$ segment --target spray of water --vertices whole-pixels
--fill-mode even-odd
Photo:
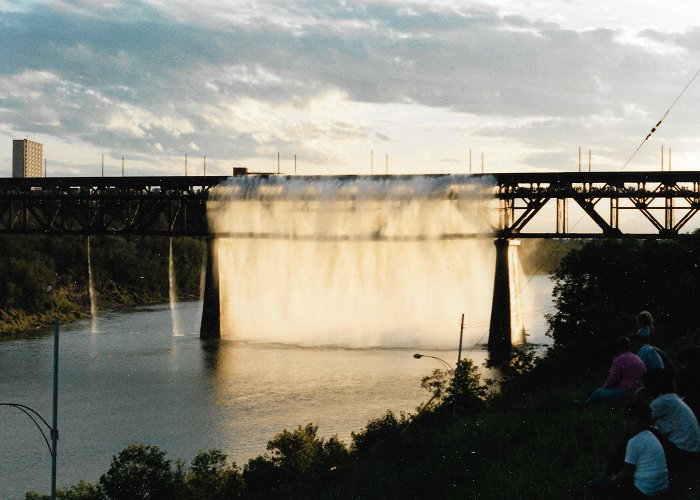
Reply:
[[[180,336],[181,332],[179,320],[177,312],[177,286],[174,261],[173,246],[173,239],[172,236],[169,240],[169,254],[168,267],[169,289],[169,299],[172,328],[172,334],[175,336]]]
[[[509,271],[509,284],[511,311],[511,327],[512,343],[515,345],[521,345],[527,341],[527,335],[524,322],[523,311],[524,302],[525,298],[522,292],[521,281],[521,277],[523,274],[522,265],[519,258],[518,248],[521,243],[517,240],[510,240],[508,251]]]
[[[91,252],[90,236],[87,236],[87,253],[88,275],[88,289],[90,301],[91,319],[91,333],[98,333],[98,328],[97,317],[98,313],[97,302],[97,294],[94,286],[93,277],[93,270]]]
[[[493,198],[494,183],[488,180],[474,181],[465,176],[447,176],[432,178],[405,178],[383,179],[331,178],[309,180],[290,178],[235,178],[213,191],[208,208],[211,228],[218,238],[217,253],[222,310],[221,319],[222,337],[249,341],[357,347],[420,347],[455,348],[458,337],[457,327],[461,314],[466,313],[465,343],[474,342],[483,336],[488,321],[493,283],[494,255],[492,237],[476,238],[469,235],[491,233],[497,210]]]

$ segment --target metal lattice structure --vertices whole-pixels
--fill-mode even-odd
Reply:
[[[194,177],[150,177],[48,178],[0,179],[0,233],[19,234],[48,234],[52,233],[90,235],[136,235],[207,236],[206,201],[210,189],[223,181],[226,177]]]
[[[461,236],[489,236],[499,238],[594,238],[599,237],[674,238],[683,230],[700,210],[700,171],[661,172],[639,172],[479,174],[473,178],[491,177],[495,180],[495,195],[499,204],[498,223],[491,234]],[[204,236],[209,235],[206,213],[206,203],[212,188],[228,178],[213,176],[166,176],[162,177],[74,177],[52,178],[0,178],[0,234],[46,234]],[[595,223],[596,231],[571,232],[568,227],[568,205],[573,202]],[[552,231],[528,232],[528,225],[552,200],[557,208]],[[642,232],[625,232],[620,227],[620,215],[625,211],[638,211],[648,222],[649,230]],[[373,176],[377,181],[385,176]],[[340,178],[358,178],[353,175]]]
[[[495,174],[498,183],[499,215],[499,225],[495,232],[497,237],[506,238],[589,238],[604,237],[653,238],[674,238],[686,227],[700,209],[700,172],[694,171],[676,172],[621,172],[534,174]],[[526,232],[527,226],[546,204],[553,200],[556,204],[556,230],[546,232]],[[594,232],[570,232],[568,226],[568,204],[569,200],[578,205],[599,230]],[[624,232],[620,227],[620,215],[626,211],[637,211],[648,221],[650,230],[641,232]]]

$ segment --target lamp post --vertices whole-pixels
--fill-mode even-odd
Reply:
[[[52,459],[51,476],[51,500],[56,500],[56,477],[57,443],[59,436],[57,426],[57,407],[58,385],[58,348],[59,326],[57,318],[54,322],[54,355],[53,380],[52,426],[47,421],[36,411],[28,406],[16,403],[0,403],[0,406],[6,406],[18,409],[30,418],[41,434],[49,450]],[[40,423],[44,425],[49,431],[51,441],[50,445],[46,434]]]
[[[447,370],[451,372],[455,370],[450,366],[448,362],[441,358],[435,356],[422,354],[418,353],[416,353],[412,356],[416,359],[421,359],[422,357],[431,358],[440,361],[445,366]]]

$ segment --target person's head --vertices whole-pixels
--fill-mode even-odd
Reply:
[[[637,322],[640,327],[646,327],[653,328],[653,317],[649,311],[642,311],[636,315]]]
[[[638,352],[639,348],[647,343],[648,339],[644,335],[637,333],[630,335],[629,339],[632,352]]]
[[[650,406],[642,402],[635,401],[625,407],[623,415],[623,423],[625,432],[631,435],[635,434],[651,426],[652,418]]]
[[[624,336],[617,338],[615,345],[616,351],[620,354],[630,351],[631,347],[630,340],[628,337]]]
[[[675,392],[672,375],[667,370],[660,368],[651,368],[642,376],[642,380],[645,389],[651,397],[656,397],[661,394],[671,393]]]

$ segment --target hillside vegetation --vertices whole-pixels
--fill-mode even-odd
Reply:
[[[74,236],[1,235],[0,240],[0,336],[23,334],[50,324],[55,317],[64,322],[89,314],[87,238]],[[114,237],[90,237],[93,280],[99,306],[110,307],[167,301],[169,292],[168,265],[170,239],[158,237]],[[173,239],[173,252],[176,272],[178,295],[184,299],[199,297],[200,277],[205,248],[203,241],[189,238]]]

